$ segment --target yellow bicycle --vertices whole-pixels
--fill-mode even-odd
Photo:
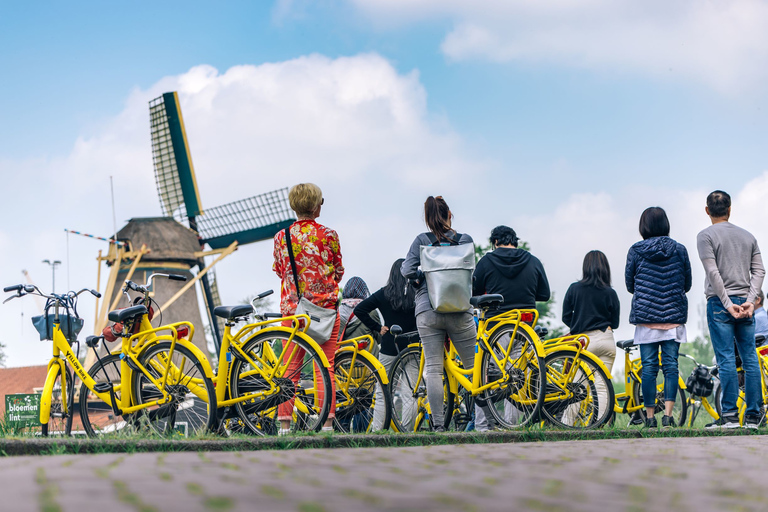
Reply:
[[[444,354],[444,372],[446,392],[445,409],[445,427],[450,426],[456,400],[462,390],[472,397],[485,400],[496,423],[503,427],[513,429],[527,426],[537,422],[545,396],[544,348],[533,328],[538,317],[537,310],[513,310],[489,317],[487,313],[504,303],[501,295],[494,294],[474,297],[470,300],[474,307],[480,309],[474,365],[471,370],[464,369],[452,345],[447,341]],[[414,431],[420,428],[433,428],[423,373],[424,358],[420,342],[411,345],[401,352],[393,364],[390,381],[393,406],[393,423],[399,432]]]
[[[216,423],[216,398],[210,371],[206,372],[205,358],[196,347],[178,336],[178,328],[185,324],[192,330],[191,324],[182,322],[133,334],[135,325],[147,312],[147,307],[140,305],[108,313],[110,320],[122,323],[126,328],[121,335],[121,351],[102,357],[86,372],[71,345],[75,342],[76,333],[62,331],[62,325],[69,326],[72,318],[77,318],[77,296],[86,291],[99,295],[92,290],[46,295],[33,285],[17,285],[5,288],[6,292],[17,292],[7,300],[33,294],[47,298],[44,319],[51,319],[50,338],[53,342],[53,353],[41,399],[40,419],[43,435],[70,435],[74,426],[75,397],[74,378],[67,367],[82,380],[79,396],[79,409],[81,423],[76,426],[90,436],[148,430],[165,434],[173,431],[180,414],[194,401],[203,405],[194,411],[200,430],[213,429]],[[85,343],[95,350],[101,338],[92,336]]]

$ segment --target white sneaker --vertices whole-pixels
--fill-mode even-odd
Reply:
[[[281,428],[278,431],[278,436],[284,436],[292,434],[290,428],[287,429]]]

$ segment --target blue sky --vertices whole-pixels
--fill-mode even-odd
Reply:
[[[618,290],[627,247],[636,239],[636,220],[644,207],[659,204],[670,211],[674,236],[685,242],[695,260],[695,231],[704,227],[703,196],[714,187],[732,191],[745,207],[734,216],[761,237],[768,183],[765,142],[768,131],[768,92],[763,88],[768,68],[768,3],[754,0],[668,3],[652,0],[643,9],[630,2],[600,0],[584,3],[480,0],[470,10],[459,0],[282,0],[275,2],[83,2],[6,3],[0,11],[0,142],[0,172],[14,196],[3,204],[8,222],[0,231],[1,284],[14,284],[22,267],[45,276],[40,258],[66,258],[63,227],[109,235],[108,176],[113,174],[118,188],[118,224],[133,216],[157,215],[160,208],[153,188],[146,101],[172,88],[179,89],[205,207],[305,180],[317,181],[342,209],[327,208],[325,220],[339,231],[348,259],[348,276],[363,275],[374,288],[383,284],[390,261],[404,252],[419,226],[423,195],[444,193],[467,231],[481,241],[495,224],[510,223],[543,259],[559,298],[578,274],[583,253],[597,247],[609,254]],[[268,243],[241,249],[220,272],[226,300],[238,300],[258,287],[272,287]],[[315,98],[305,104],[283,97],[240,117],[237,104],[252,101],[257,88],[273,79],[279,88]],[[78,242],[70,246],[71,280],[93,280],[95,247]],[[22,197],[31,193],[40,201],[57,197],[45,188],[54,188],[69,200],[52,218]],[[373,258],[366,249],[376,230],[391,234],[390,250]],[[262,276],[249,289],[238,277],[256,262]],[[21,348],[10,348],[10,365],[33,363]],[[630,296],[623,291],[623,334],[632,334],[626,322]],[[345,110],[348,97],[366,93],[371,97]],[[319,125],[338,116],[344,121],[328,133]],[[701,302],[700,284],[691,294],[692,306]],[[239,177],[237,187],[221,183],[226,176]],[[94,196],[101,200],[84,212],[83,204]],[[321,103],[336,93],[343,99]],[[19,314],[6,308],[0,316]]]

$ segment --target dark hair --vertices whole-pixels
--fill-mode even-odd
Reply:
[[[720,190],[715,190],[708,195],[707,200],[707,206],[710,216],[716,218],[724,217],[728,215],[728,210],[731,206],[731,198],[729,194]]]
[[[384,295],[394,310],[408,310],[415,308],[415,287],[409,285],[407,279],[401,274],[401,266],[405,260],[401,257],[392,264],[389,278],[384,288]]]
[[[665,212],[661,207],[649,207],[642,213],[639,224],[639,229],[641,236],[645,239],[662,236],[669,236],[670,228],[669,221]]]
[[[610,268],[608,260],[606,256],[602,251],[594,250],[587,253],[584,258],[582,270],[582,278],[580,282],[586,285],[593,286],[600,288],[610,288],[611,284]]]
[[[428,228],[435,236],[439,240],[445,238],[444,234],[451,230],[451,219],[452,215],[448,206],[444,199],[440,196],[435,197],[429,196],[425,203],[425,221]]]
[[[518,238],[515,231],[511,228],[507,226],[502,225],[494,228],[491,232],[489,240],[492,246],[497,245],[512,245],[516,247],[518,246]]]

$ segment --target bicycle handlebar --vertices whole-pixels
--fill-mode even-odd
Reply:
[[[129,280],[125,280],[125,285],[124,292],[126,288],[139,293],[143,293],[145,294],[149,293],[149,289],[152,285],[154,277],[165,277],[170,280],[186,282],[187,281],[187,277],[183,275],[173,274],[157,273],[153,273],[148,277],[147,281],[144,285],[140,285]]]

